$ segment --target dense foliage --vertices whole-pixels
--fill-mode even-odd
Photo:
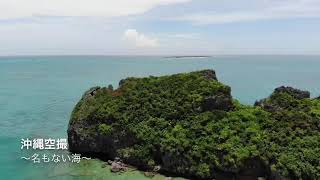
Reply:
[[[319,114],[320,106],[320,100],[307,98],[301,99],[294,98],[294,96],[287,93],[278,93],[274,92],[268,99],[263,100],[263,106],[267,106],[272,107],[270,120],[262,123],[261,125],[268,135],[267,141],[269,145],[268,150],[265,155],[271,165],[272,170],[280,172],[284,176],[302,179],[320,179],[320,118]]]
[[[88,133],[98,134],[116,137],[130,134],[134,140],[124,147],[117,149],[117,156],[130,163],[152,169],[155,165],[160,165],[172,173],[181,174],[207,179],[215,177],[215,172],[222,171],[237,173],[244,169],[249,169],[248,160],[256,160],[262,163],[270,172],[265,173],[277,172],[282,176],[294,179],[320,179],[320,100],[307,98],[303,99],[298,99],[287,93],[274,93],[269,97],[256,106],[244,106],[235,100],[231,100],[232,108],[226,110],[214,109],[207,110],[202,106],[207,97],[217,96],[225,98],[230,96],[230,88],[214,79],[205,77],[202,71],[159,77],[137,78],[129,78],[121,82],[119,88],[113,91],[112,87],[104,88],[99,88],[90,96],[83,97],[72,112],[71,124],[86,120]]]

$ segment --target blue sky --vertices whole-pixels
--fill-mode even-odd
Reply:
[[[314,0],[184,0],[58,0],[0,0],[0,55],[56,55],[79,54],[130,55],[191,55],[240,54],[320,54],[320,0]]]

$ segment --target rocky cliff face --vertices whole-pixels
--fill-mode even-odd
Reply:
[[[136,166],[141,169],[151,171],[156,168],[159,172],[197,179],[256,179],[261,176],[271,179],[293,179],[297,178],[310,179],[319,178],[319,161],[314,161],[320,154],[319,134],[320,104],[319,100],[310,98],[310,93],[287,87],[278,87],[270,97],[257,102],[255,107],[245,106],[232,99],[230,87],[218,82],[215,72],[210,69],[196,72],[177,74],[169,76],[141,78],[128,78],[120,81],[118,89],[113,90],[112,86],[107,87],[94,87],[86,92],[73,110],[68,129],[69,150],[75,152],[98,157],[106,160],[118,157],[126,163]],[[307,152],[311,155],[302,155],[300,151]],[[299,144],[302,138],[305,144]]]

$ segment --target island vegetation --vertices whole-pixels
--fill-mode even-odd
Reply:
[[[112,86],[104,87],[95,87],[88,90],[74,108],[70,119],[68,131],[69,149],[73,152],[83,153],[99,157],[106,160],[118,158],[125,163],[135,166],[145,171],[156,171],[160,173],[186,177],[192,179],[255,179],[259,177],[267,179],[300,179],[309,180],[320,179],[320,98],[311,99],[309,92],[287,87],[279,87],[267,98],[257,101],[254,106],[243,105],[231,97],[231,88],[218,81],[213,70],[204,70],[195,72],[156,77],[136,78],[131,77],[120,81],[119,86],[116,90]]]

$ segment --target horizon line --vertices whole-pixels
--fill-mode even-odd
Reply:
[[[188,54],[184,55],[178,54],[149,54],[151,55],[145,54],[60,54],[62,55],[54,54],[27,54],[7,55],[0,55],[0,57],[42,57],[49,56],[53,57],[68,56],[134,56],[139,57],[137,56],[146,57],[193,57],[206,57],[225,56],[320,56],[320,52],[319,54],[273,54],[266,54],[260,53],[262,54],[213,54]]]

